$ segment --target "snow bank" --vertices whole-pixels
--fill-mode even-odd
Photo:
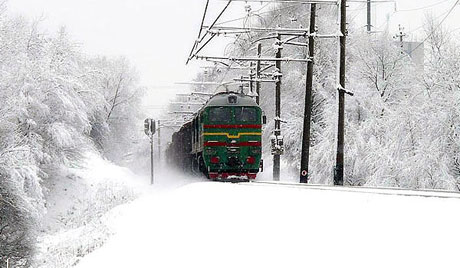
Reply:
[[[167,194],[159,195],[151,193],[123,207],[119,218],[111,223],[115,233],[103,247],[90,254],[81,261],[77,268],[112,267],[316,267],[457,267],[457,248],[454,243],[459,242],[460,234],[456,231],[460,223],[460,217],[457,212],[460,203],[460,199],[425,197],[393,196],[368,193],[356,193],[261,185],[204,182],[190,184]]]
[[[39,252],[36,262],[37,267],[71,267],[83,256],[91,252],[96,248],[100,247],[112,233],[107,224],[117,218],[115,213],[108,213],[111,209],[134,199],[146,190],[147,181],[135,175],[127,169],[115,165],[94,153],[89,153],[86,161],[81,167],[77,167],[61,172],[61,179],[55,180],[56,184],[49,186],[50,190],[47,200],[47,210],[42,227],[42,232],[39,238]]]

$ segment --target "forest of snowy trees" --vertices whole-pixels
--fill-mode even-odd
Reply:
[[[439,22],[427,14],[424,27],[426,34],[424,66],[416,66],[410,57],[400,49],[400,45],[389,31],[370,34],[350,21],[347,50],[347,89],[353,92],[355,96],[346,98],[345,179],[347,185],[387,186],[417,189],[446,189],[458,191],[460,187],[460,44],[456,36],[452,36]],[[337,107],[336,95],[337,81],[337,39],[317,39],[315,51],[314,79],[312,117],[312,143],[310,151],[310,178],[312,183],[332,184],[336,149]],[[296,174],[300,164],[300,155],[303,124],[306,66],[298,63],[282,63],[281,111],[283,135],[285,139],[286,152],[282,159],[289,163]],[[250,26],[295,28],[300,27],[306,28],[309,24],[309,5],[295,6],[284,4],[262,17],[253,17],[245,20],[245,25]],[[226,48],[226,54],[230,56],[254,56],[254,41],[260,38],[260,34],[250,33],[237,36],[234,43]],[[269,119],[263,139],[267,141],[274,128],[274,84],[262,83],[261,96],[261,105]],[[332,34],[337,32],[337,9],[321,7],[317,20],[318,34]],[[283,45],[282,56],[296,58],[306,58],[308,48]],[[218,66],[224,71],[215,73],[209,79],[222,81],[242,74],[237,71]],[[275,56],[274,39],[262,41],[264,55]],[[265,142],[265,159],[272,160],[267,142]]]
[[[134,126],[138,121],[138,109],[143,90],[139,85],[136,72],[125,58],[89,57],[81,52],[78,44],[71,39],[63,28],[55,34],[47,34],[40,27],[40,21],[32,21],[19,17],[11,17],[5,14],[5,9],[2,5],[0,17],[0,95],[2,102],[0,110],[0,262],[3,266],[8,258],[11,267],[28,267],[33,253],[34,238],[41,218],[46,210],[46,197],[49,186],[62,179],[58,174],[61,168],[77,165],[86,151],[97,151],[115,161],[122,161],[124,156],[129,150],[134,136],[138,135]]]
[[[29,267],[33,259],[35,240],[40,222],[47,209],[47,195],[52,185],[61,179],[59,170],[78,165],[88,151],[95,152],[117,163],[125,164],[136,147],[132,144],[142,133],[139,106],[145,90],[140,85],[136,70],[126,59],[86,55],[64,28],[52,34],[41,28],[40,20],[35,21],[7,15],[4,6],[0,6],[0,97],[2,101],[0,123],[0,265],[8,259],[12,267]],[[437,189],[460,190],[460,46],[459,39],[428,15],[425,24],[425,66],[416,66],[410,57],[404,53],[389,31],[370,35],[350,21],[348,32],[347,57],[347,89],[353,92],[355,96],[346,98],[345,185],[387,186],[416,189]],[[318,39],[316,43],[314,73],[312,119],[312,138],[310,164],[311,183],[332,184],[336,149],[337,107],[337,39]],[[289,62],[282,65],[282,131],[286,148],[282,158],[297,175],[299,167],[304,108],[306,64]],[[254,16],[244,21],[247,26],[306,28],[309,23],[309,5],[296,6],[280,5],[276,9],[259,16]],[[272,159],[267,142],[274,128],[274,85],[262,83],[261,104],[269,120],[264,130],[264,157],[268,163]],[[254,56],[253,46],[261,34],[240,34],[224,53],[230,56]],[[337,8],[321,8],[318,12],[318,33],[334,35],[337,31]],[[241,75],[240,71],[218,67],[210,74],[198,74],[199,80],[225,81]],[[285,57],[302,58],[307,57],[307,48],[284,45],[282,52]],[[272,40],[263,40],[263,54],[272,56],[276,53]]]

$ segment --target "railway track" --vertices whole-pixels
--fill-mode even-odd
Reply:
[[[352,192],[357,193],[375,194],[382,195],[407,196],[414,197],[439,198],[460,199],[460,192],[449,191],[441,190],[413,190],[397,188],[385,187],[372,187],[362,186],[358,187],[348,186],[317,185],[313,184],[305,184],[285,182],[263,181],[253,181],[251,182],[242,182],[243,185],[256,186],[264,185],[271,186],[278,186],[322,191]]]

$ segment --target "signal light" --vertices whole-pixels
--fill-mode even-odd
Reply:
[[[250,164],[254,164],[255,162],[255,157],[251,156],[248,156],[246,160],[247,163]]]
[[[218,164],[220,162],[220,158],[217,156],[213,156],[212,158],[211,156],[210,162],[213,164]]]

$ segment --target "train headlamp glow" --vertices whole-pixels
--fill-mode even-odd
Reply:
[[[251,147],[250,150],[251,153],[256,155],[261,154],[261,147],[259,146],[255,147]]]
[[[205,147],[205,153],[209,155],[215,154],[217,152],[216,148],[212,147]]]
[[[237,104],[238,100],[236,95],[231,95],[229,96],[228,97],[228,103],[231,104]]]

